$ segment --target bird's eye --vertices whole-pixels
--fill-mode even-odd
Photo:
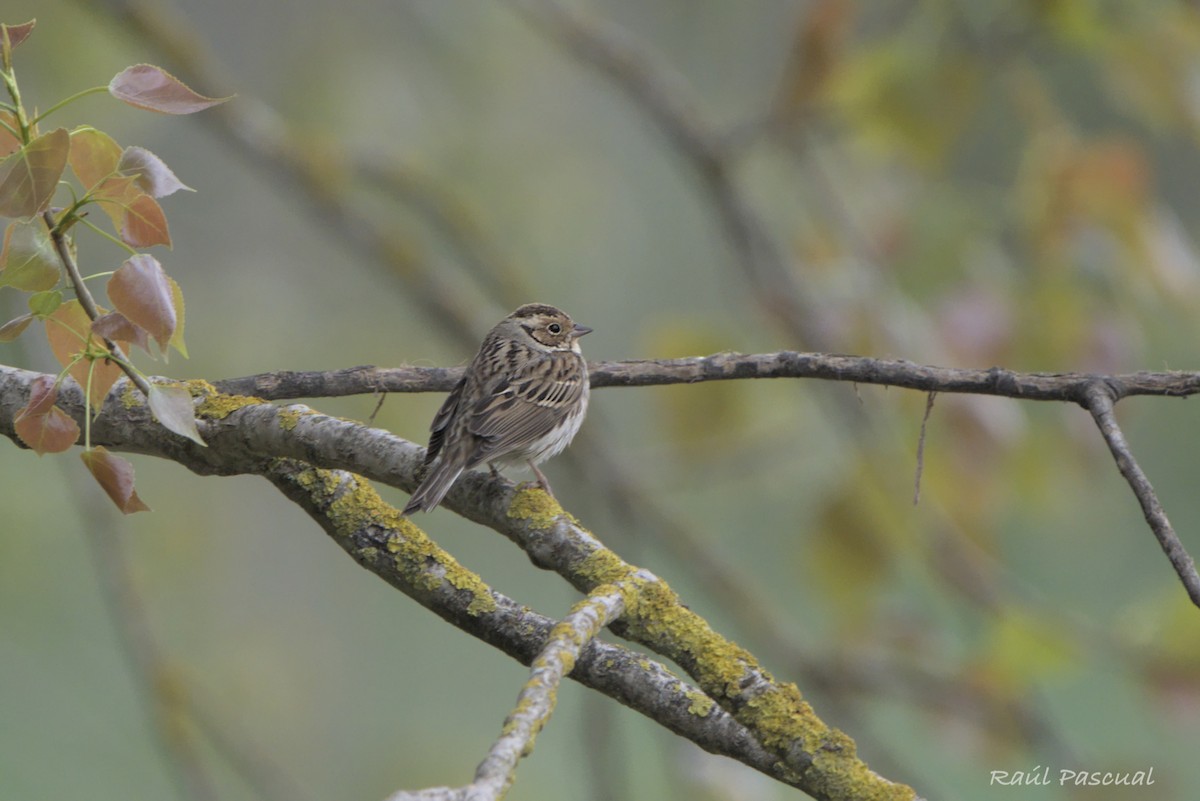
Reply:
[[[558,335],[557,334],[561,333],[562,329],[561,325],[557,323],[552,323],[547,326],[547,330],[552,334]]]

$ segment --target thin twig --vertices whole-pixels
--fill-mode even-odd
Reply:
[[[940,367],[904,361],[846,355],[782,351],[762,354],[719,353],[714,355],[666,359],[589,362],[589,375],[592,388],[655,386],[721,380],[784,378],[808,378],[905,388],[927,392],[988,395],[1033,401],[1083,402],[1085,390],[1097,381],[1119,388],[1118,398],[1139,395],[1182,397],[1200,393],[1200,372],[1167,371],[1104,375],[1077,373],[1022,373],[999,368],[981,369]],[[330,397],[375,393],[446,392],[462,377],[463,367],[408,367],[386,368],[362,366],[330,371],[278,371],[212,382],[223,392],[272,400]]]
[[[60,229],[50,210],[41,215],[54,244],[56,252],[68,277],[69,281],[82,308],[90,320],[95,321],[101,314],[80,272],[66,240],[66,236]],[[151,390],[149,383],[132,365],[122,348],[114,341],[105,338],[101,338],[115,362],[145,396],[149,397]]]
[[[484,801],[498,801],[512,784],[518,761],[532,752],[534,740],[549,719],[556,704],[558,689],[566,675],[572,670],[583,649],[624,610],[624,588],[619,586],[603,586],[594,591],[576,605],[567,616],[554,627],[545,645],[533,663],[530,677],[519,694],[517,704],[504,722],[501,734],[478,767],[473,782],[463,788],[433,788],[415,792],[400,791],[390,796],[389,801],[429,801],[434,798],[457,798]]]
[[[1132,453],[1116,420],[1114,412],[1114,396],[1112,388],[1098,379],[1087,388],[1083,404],[1093,416],[1116,462],[1118,469],[1129,485],[1141,506],[1145,519],[1185,587],[1192,602],[1200,608],[1200,578],[1193,560],[1176,534],[1151,485]]]
[[[924,455],[928,422],[933,409],[937,393],[932,391],[927,394],[925,407],[920,429],[916,458],[914,486],[913,505],[918,505],[920,500],[921,480],[924,467]]]

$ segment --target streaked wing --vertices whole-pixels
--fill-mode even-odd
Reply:
[[[444,443],[448,427],[460,403],[466,381],[465,375],[455,386],[437,412],[431,424],[431,434],[423,464],[426,468],[431,464],[440,452]]]
[[[471,460],[474,464],[490,460],[530,445],[549,433],[577,408],[584,389],[585,374],[575,353],[564,353],[533,361],[527,366],[527,374],[500,383],[491,394],[477,403],[468,429],[481,439]]]

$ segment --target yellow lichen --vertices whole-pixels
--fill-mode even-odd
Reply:
[[[278,410],[278,417],[281,428],[286,431],[290,431],[294,429],[302,417],[306,415],[314,414],[314,411],[298,406],[289,406]]]
[[[197,406],[196,415],[206,419],[220,420],[237,410],[246,407],[266,403],[262,399],[246,396],[223,394],[215,391],[211,393],[203,393],[204,400]]]
[[[689,699],[688,713],[702,718],[708,716],[715,706],[715,702],[709,697],[700,691],[694,690],[687,690],[684,695]]]
[[[415,586],[434,592],[444,581],[457,589],[469,592],[472,597],[467,610],[470,615],[486,614],[496,610],[496,603],[487,584],[476,574],[460,565],[455,558],[438,546],[394,507],[384,501],[365,479],[355,476],[353,482],[348,485],[334,472],[314,469],[308,470],[321,478],[320,482],[309,477],[306,487],[327,496],[337,490],[337,497],[327,506],[329,519],[333,522],[338,535],[346,537],[367,526],[378,526],[392,531],[385,546],[392,559],[393,567]],[[438,570],[429,570],[430,560],[438,566]]]
[[[555,499],[543,490],[536,486],[528,486],[518,491],[515,495],[506,515],[511,519],[525,520],[535,527],[540,528],[547,528],[553,525],[557,517],[565,516],[569,519],[574,520],[569,514],[565,512]]]
[[[134,383],[130,381],[126,383],[120,397],[120,401],[123,407],[128,410],[142,405],[145,401],[144,396]]]
[[[630,605],[637,603],[640,596],[640,584],[645,583],[635,577],[633,568],[608,548],[598,548],[586,557],[578,566],[575,571],[577,575],[585,579],[588,586],[597,586],[624,582],[627,588],[623,593],[628,615]]]

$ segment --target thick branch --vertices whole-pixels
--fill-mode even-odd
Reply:
[[[400,522],[398,513],[383,503],[365,481],[347,472],[316,470],[303,462],[277,458],[284,454],[324,462],[354,463],[361,456],[374,470],[405,478],[397,484],[410,487],[423,450],[402,439],[293,406],[281,409],[252,399],[209,395],[197,407],[208,448],[168,432],[155,422],[145,405],[121,403],[125,383],[119,382],[93,425],[93,442],[118,450],[170,459],[201,475],[263,474],[318,522],[356,561],[454,625],[529,665],[548,639],[555,622],[492,590],[429,540],[409,521]],[[784,782],[795,781],[774,753],[760,745],[752,733],[693,686],[682,681],[662,665],[622,647],[594,640],[583,652],[570,677],[638,711],[709,752],[728,756]],[[30,383],[40,374],[0,365],[0,434],[19,444],[12,423],[17,411],[27,403]],[[513,493],[512,483],[475,473],[452,493],[446,504],[460,508],[481,498]],[[85,412],[82,391],[69,380],[60,389],[58,405],[79,422]],[[203,395],[205,385],[196,382],[194,391]]]

